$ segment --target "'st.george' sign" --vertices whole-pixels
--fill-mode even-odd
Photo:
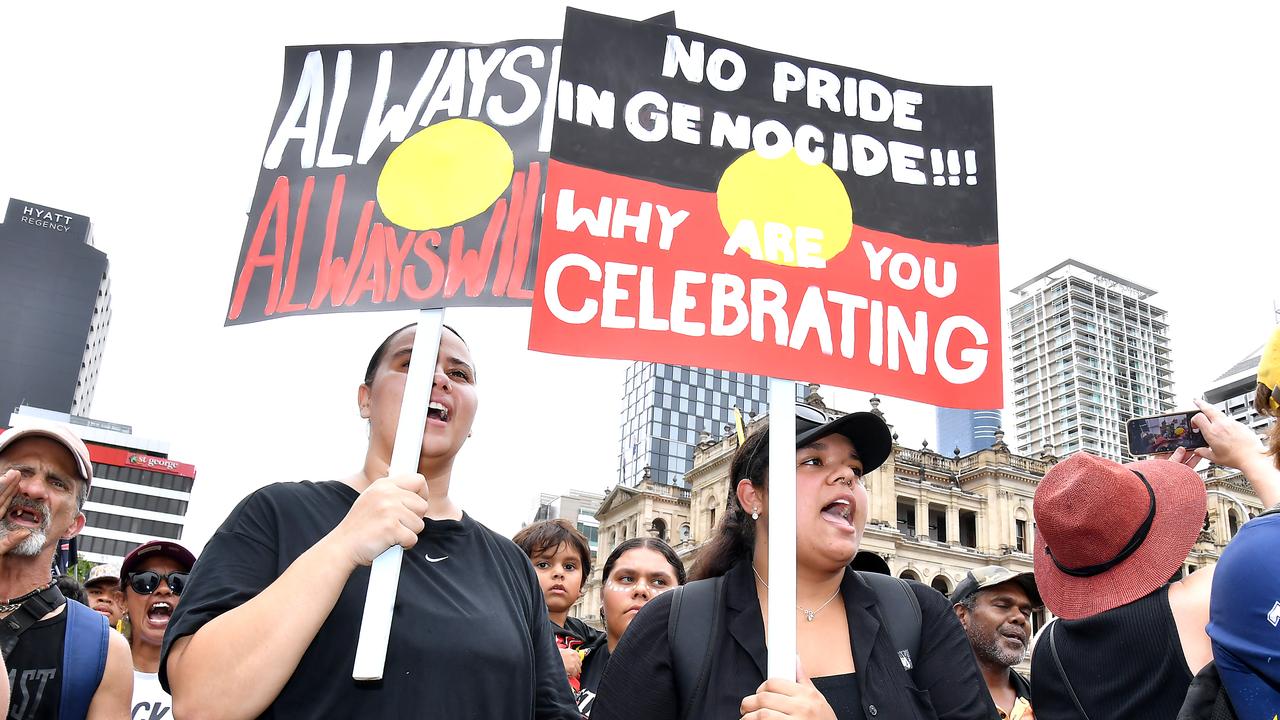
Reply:
[[[446,43],[296,47],[286,49],[284,85],[266,148],[237,266],[225,323],[232,325],[291,315],[352,311],[430,308],[461,305],[529,305],[531,298],[550,127],[542,122],[554,107],[548,87],[559,59],[558,41],[534,40],[482,45]]]
[[[874,391],[951,407],[1002,406],[999,282],[991,88],[926,85],[759,50],[665,26],[570,10],[567,16],[531,334],[531,349],[574,355],[639,359],[727,369]]]

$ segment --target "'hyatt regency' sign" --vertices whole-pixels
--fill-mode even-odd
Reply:
[[[89,220],[87,216],[73,214],[53,208],[16,199],[10,199],[6,215],[4,227],[5,232],[20,232],[29,235],[34,231],[41,234],[54,233],[68,236],[83,242],[86,238],[89,226]]]

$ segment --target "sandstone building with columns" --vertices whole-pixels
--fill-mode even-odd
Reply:
[[[871,507],[860,550],[882,557],[893,575],[921,581],[948,595],[969,569],[986,565],[1002,565],[1017,572],[1032,571],[1034,542],[1033,497],[1040,479],[1058,460],[1048,447],[1032,457],[1013,453],[1000,430],[991,446],[966,455],[937,453],[926,445],[913,449],[901,445],[895,432],[893,451],[883,465],[865,477]],[[703,434],[686,477],[688,489],[641,480],[635,487],[617,486],[599,507],[599,566],[619,542],[642,535],[662,538],[675,547],[689,568],[696,559],[699,546],[711,538],[717,523],[723,518],[730,489],[729,464],[739,440],[732,432],[718,439]],[[1214,563],[1226,543],[1246,520],[1262,511],[1261,503],[1240,474],[1212,468],[1202,472],[1209,494],[1205,529],[1183,568],[1186,573]],[[597,569],[572,614],[599,625],[601,577]],[[810,386],[807,402],[822,404],[816,386]],[[763,426],[764,418],[756,418],[746,429],[751,433]],[[871,411],[881,415],[879,398],[871,398]],[[1039,628],[1047,618],[1040,610],[1032,623]]]

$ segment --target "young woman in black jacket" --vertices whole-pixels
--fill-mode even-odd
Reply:
[[[769,517],[767,427],[748,438],[732,459],[730,505],[714,539],[701,551],[693,571],[696,579],[724,577],[717,626],[711,631],[710,666],[700,673],[706,683],[685,706],[676,685],[676,666],[701,666],[707,650],[692,658],[675,657],[667,635],[673,593],[663,594],[645,606],[622,639],[605,670],[592,716],[593,720],[635,720],[804,718],[829,720],[898,718],[976,720],[996,717],[965,635],[945,597],[920,583],[909,584],[921,610],[918,656],[906,657],[895,648],[869,583],[848,567],[859,547],[870,506],[862,475],[882,465],[891,450],[890,432],[881,419],[870,413],[855,413],[829,421],[822,410],[799,404],[796,409],[797,640],[799,681],[765,680]]]

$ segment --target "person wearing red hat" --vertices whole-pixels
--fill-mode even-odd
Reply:
[[[1206,507],[1205,483],[1190,466],[1200,459],[1180,447],[1169,459],[1144,460],[1124,465],[1080,452],[1053,466],[1038,486],[1033,503],[1036,526],[1034,565],[1037,587],[1047,607],[1058,617],[1041,632],[1034,649],[1032,663],[1032,704],[1041,720],[1073,718],[1174,718],[1178,714],[1194,674],[1212,659],[1206,630],[1211,567],[1172,583],[1201,531]]]
[[[60,541],[77,536],[86,521],[82,511],[92,477],[92,463],[86,445],[65,425],[51,424],[10,429],[0,436],[0,598],[10,598],[0,603],[0,646],[13,679],[9,720],[38,720],[57,717],[118,718],[128,717],[132,683],[128,646],[122,636],[107,630],[105,618],[80,604],[67,602],[51,576],[52,560]],[[88,678],[88,667],[70,663],[63,649],[77,644],[96,645],[106,654],[105,664],[95,658],[94,669],[101,679]]]
[[[129,641],[134,667],[134,683],[132,709],[133,717],[164,718],[171,714],[171,698],[158,681],[158,670],[164,633],[186,587],[188,577],[195,560],[191,552],[177,542],[166,540],[152,540],[138,546],[127,555],[121,565],[120,582],[130,623]]]

